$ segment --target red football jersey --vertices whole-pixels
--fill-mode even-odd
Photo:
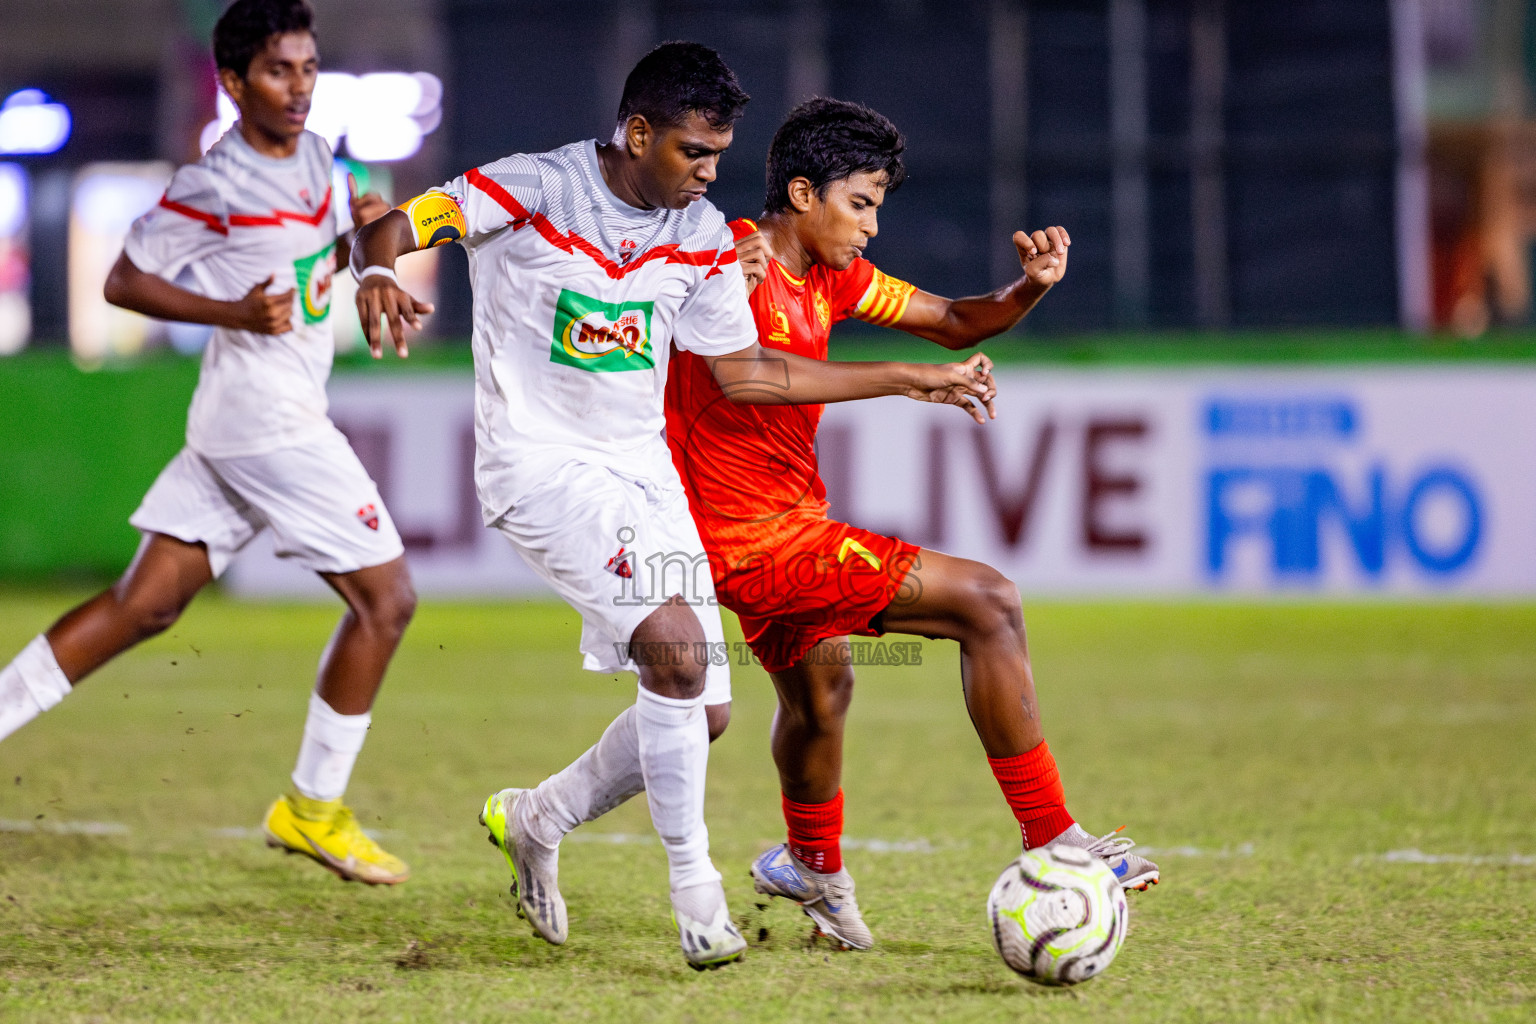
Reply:
[[[827,506],[814,448],[822,405],[735,405],[725,397],[702,357],[679,351],[671,365],[666,392],[667,437],[716,576],[752,553],[767,551],[805,525],[804,516],[825,517]],[[776,261],[770,261],[767,276],[749,296],[761,346],[825,361],[831,325],[850,317],[887,326],[899,320],[916,288],[884,274],[861,257],[841,272],[817,264],[804,279],[792,276]],[[730,224],[737,240],[758,229],[753,221],[742,219]]]

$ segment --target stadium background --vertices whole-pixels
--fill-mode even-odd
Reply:
[[[1531,104],[1533,18],[1514,2],[1227,4],[1211,0],[1115,0],[1105,3],[480,3],[323,5],[318,18],[326,71],[343,73],[317,93],[316,111],[352,168],[396,201],[480,161],[607,130],[626,67],[656,41],[685,34],[720,47],[755,98],[711,198],[732,215],[759,209],[763,155],[780,115],[797,100],[821,92],[870,102],[907,132],[911,178],[888,208],[872,255],[889,271],[945,295],[973,294],[1011,279],[1013,228],[1066,223],[1076,239],[1070,279],[1014,335],[985,346],[1001,363],[1120,365],[1233,365],[1250,369],[1200,377],[1202,393],[1154,415],[1130,399],[1096,396],[1110,378],[1084,369],[1061,396],[1027,373],[1006,378],[1015,408],[1040,422],[1024,435],[969,439],[910,409],[834,410],[822,442],[835,502],[930,543],[1008,565],[1028,590],[1221,591],[1213,533],[1222,530],[1218,470],[1257,467],[1231,494],[1247,511],[1233,545],[1268,548],[1245,589],[1381,590],[1371,530],[1389,547],[1466,555],[1450,572],[1386,572],[1388,589],[1514,593],[1536,588],[1536,498],[1515,484],[1535,459],[1529,316],[1536,140],[1523,118]],[[69,111],[69,133],[55,152],[14,154],[0,180],[10,205],[0,300],[5,468],[0,484],[0,574],[19,579],[114,573],[135,543],[123,516],[172,450],[195,373],[191,360],[207,331],[164,327],[104,306],[98,286],[130,218],[230,115],[216,107],[203,42],[217,3],[31,5],[23,0],[6,10],[0,90]],[[457,426],[430,445],[394,415],[413,379],[436,395],[457,368],[467,411],[468,290],[461,251],[453,249],[410,261],[417,285],[439,303],[410,367],[361,365],[347,274],[337,275],[338,386],[354,397],[337,415],[410,534],[427,593],[521,592],[532,584],[512,557],[465,524],[474,501],[457,481],[423,478],[421,468],[462,462]],[[998,529],[937,533],[887,507],[914,488],[897,475],[863,480],[879,439],[913,419],[953,435],[956,485],[990,494]],[[1374,379],[1369,371],[1338,377],[1339,362],[1515,364],[1510,410],[1458,397],[1413,437],[1412,397],[1402,393],[1367,411],[1356,391]],[[1084,525],[1035,540],[1013,520],[1034,510],[1036,476],[1052,469],[1049,444],[1086,467],[1089,435],[1105,467],[1040,491],[1040,501]],[[1147,481],[1110,468],[1170,436],[1190,434],[1169,457],[1195,467],[1164,483],[1191,493],[1151,508]],[[320,592],[255,552],[229,580],[250,594]],[[1279,468],[1326,473],[1325,494],[1297,507],[1310,524],[1287,535]],[[845,356],[934,355],[853,324],[838,333]],[[1237,448],[1190,426],[1220,407],[1244,414]],[[930,482],[944,442],[917,436],[909,469]],[[1179,572],[1150,583],[1144,565],[1186,546]],[[1307,415],[1333,407],[1359,419],[1344,435]],[[395,112],[381,99],[410,74],[423,81]],[[1259,364],[1316,365],[1330,368],[1281,380]],[[1475,397],[1489,377],[1458,370],[1457,395]],[[1072,542],[1082,555],[1052,571],[1036,564]],[[1095,526],[1093,518],[1157,521],[1150,528]],[[1412,493],[1437,468],[1457,477]],[[1322,548],[1294,565],[1294,543]]]

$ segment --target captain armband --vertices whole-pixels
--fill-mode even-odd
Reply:
[[[856,318],[879,326],[892,326],[901,319],[912,296],[917,290],[915,286],[885,274],[876,268],[869,285],[853,312]]]
[[[397,207],[405,213],[410,220],[418,249],[426,249],[464,238],[467,233],[467,225],[461,206],[449,195],[441,191],[430,191],[409,200]]]

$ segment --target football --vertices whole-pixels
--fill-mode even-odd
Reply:
[[[1061,844],[1025,852],[1005,868],[989,893],[988,912],[994,946],[1005,963],[1018,974],[1045,985],[1074,985],[1104,972],[1117,955],[1126,935],[1128,911],[1126,898],[1111,870],[1098,858],[1081,849]]]

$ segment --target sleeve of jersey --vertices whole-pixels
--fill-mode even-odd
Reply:
[[[229,233],[227,209],[211,178],[204,169],[194,164],[178,169],[158,203],[132,223],[124,245],[124,252],[137,269],[173,281],[187,267],[211,255],[226,243]]]
[[[851,315],[860,320],[880,326],[892,326],[901,319],[913,294],[917,290],[915,286],[888,275],[871,266],[872,275],[862,294],[855,304]]]
[[[542,206],[542,183],[536,164],[526,156],[514,155],[474,169],[399,206],[411,220],[418,248],[423,249],[455,241],[472,241],[481,236],[530,221]]]
[[[717,252],[712,266],[703,273],[682,304],[673,328],[672,340],[679,348],[706,356],[716,356],[739,351],[757,342],[757,331],[748,301],[745,283],[735,251],[733,239],[726,238]]]

